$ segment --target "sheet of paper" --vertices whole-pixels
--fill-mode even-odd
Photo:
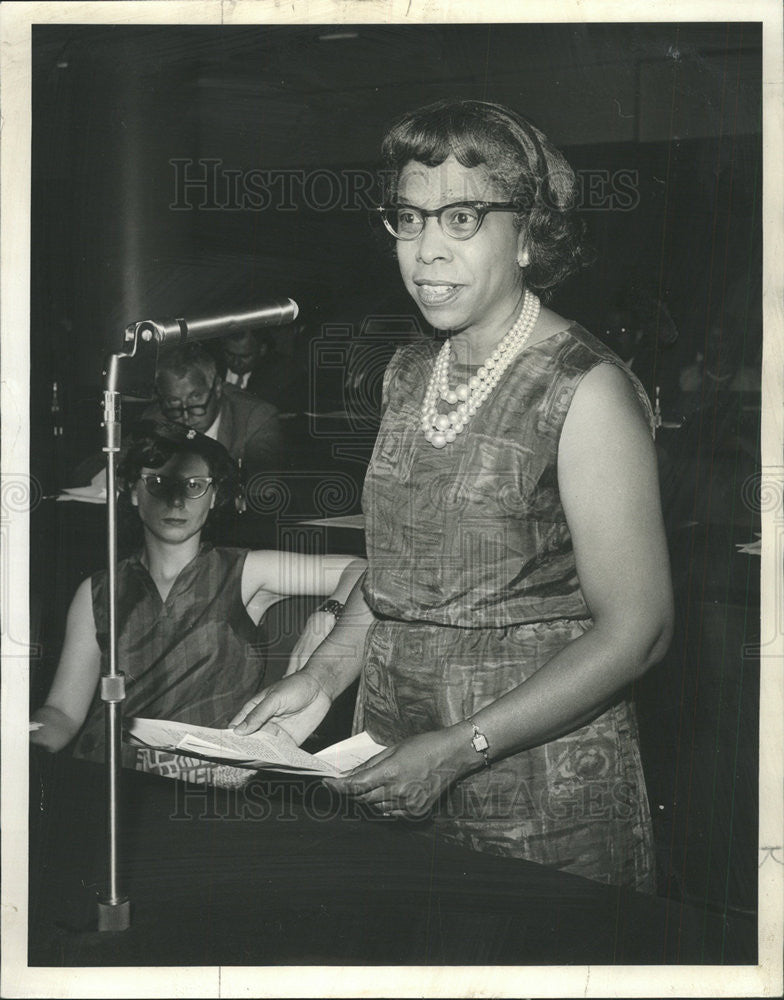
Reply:
[[[166,720],[136,718],[128,720],[127,730],[134,739],[150,747],[179,753],[200,755],[212,759],[230,762],[238,766],[285,771],[289,773],[336,775],[340,772],[329,760],[323,760],[302,750],[291,741],[261,731],[247,736],[239,736],[230,729],[215,729]]]
[[[318,752],[314,756],[323,761],[330,764],[340,772],[345,772],[364,763],[386,748],[374,741],[367,732],[362,732]]]
[[[226,730],[227,736],[219,741],[212,739],[205,739],[187,733],[177,744],[177,750],[229,759],[236,763],[243,761],[257,767],[263,766],[268,769],[281,766],[288,770],[334,774],[338,773],[334,767],[326,763],[322,764],[313,756],[295,746],[280,742],[277,738],[258,733],[247,736],[236,736],[232,730]]]
[[[743,544],[736,543],[736,548],[739,553],[754,555],[761,555],[761,533],[755,533],[755,541]]]
[[[106,503],[106,489],[93,485],[88,486],[69,488],[62,491],[57,498],[58,501],[77,501],[91,503],[102,504]]]

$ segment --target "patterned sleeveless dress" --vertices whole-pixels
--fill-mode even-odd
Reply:
[[[364,596],[378,618],[368,633],[354,725],[385,745],[462,721],[520,684],[593,624],[578,581],[572,543],[558,491],[557,453],[563,423],[580,379],[598,363],[622,364],[612,352],[575,323],[521,353],[463,433],[442,451],[431,447],[420,430],[420,408],[439,344],[425,341],[399,349],[385,374],[382,422],[362,494],[369,566],[364,585]],[[604,882],[655,891],[652,834],[633,707],[623,691],[613,705],[593,721],[563,737],[500,760],[455,784],[434,810],[428,829],[472,849],[532,860]],[[651,406],[639,382],[628,372],[651,427]]]
[[[119,668],[126,674],[126,699],[123,705],[124,718],[139,716],[224,728],[233,715],[263,684],[266,662],[263,633],[251,619],[242,600],[241,581],[248,549],[215,547],[203,541],[196,557],[181,570],[164,601],[138,554],[118,563],[117,623]],[[239,783],[240,778],[246,779],[254,772],[163,751],[149,750],[122,743],[123,766],[199,783]],[[104,706],[97,691],[90,711],[75,745],[74,756],[96,761],[105,760]],[[91,577],[93,610],[97,641],[101,651],[101,671],[107,670],[109,639],[107,591],[108,579],[105,569]]]

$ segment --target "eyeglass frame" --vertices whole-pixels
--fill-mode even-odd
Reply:
[[[218,383],[217,375],[213,380],[208,393],[203,403],[193,404],[186,406],[170,407],[165,404],[163,399],[158,393],[159,404],[162,412],[168,416],[175,414],[181,419],[187,413],[197,417],[205,415]]]
[[[418,238],[424,231],[427,218],[436,217],[442,233],[450,238],[460,242],[473,238],[480,229],[485,217],[490,212],[495,211],[520,212],[520,207],[512,202],[502,202],[468,201],[462,200],[442,206],[438,209],[428,210],[413,205],[401,204],[376,206],[373,210],[379,214],[385,227],[396,239],[406,242],[410,242]],[[475,210],[479,216],[476,227],[473,232],[466,236],[455,236],[444,229],[442,221],[442,214],[449,208],[467,207]],[[388,222],[386,218],[386,213],[404,208],[410,209],[422,216],[422,228],[415,234],[411,236],[403,236],[396,232]]]
[[[172,477],[154,473],[141,474],[139,478],[143,483],[148,494],[157,499],[161,499],[171,492],[174,484],[180,484],[179,491],[185,499],[192,500],[200,499],[205,496],[211,486],[215,486],[215,477],[207,476]],[[181,485],[191,481],[199,481],[205,484],[202,492],[194,496],[187,496]],[[148,480],[157,480],[162,492],[156,493],[150,489]]]

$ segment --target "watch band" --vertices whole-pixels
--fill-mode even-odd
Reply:
[[[334,616],[337,621],[340,618],[343,612],[345,605],[335,599],[326,599],[316,610],[319,612],[325,612]]]
[[[473,720],[467,720],[472,727],[471,743],[475,752],[483,754],[485,766],[490,767],[490,762],[488,754],[489,746],[489,742],[485,734],[481,733]]]

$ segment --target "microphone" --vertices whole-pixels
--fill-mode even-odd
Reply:
[[[299,313],[299,307],[290,297],[272,301],[259,308],[240,313],[234,313],[190,320],[179,318],[156,320],[144,320],[132,323],[125,329],[125,345],[136,344],[138,338],[143,342],[155,341],[159,346],[178,344],[188,341],[196,341],[226,335],[243,328],[285,325],[294,321]]]

